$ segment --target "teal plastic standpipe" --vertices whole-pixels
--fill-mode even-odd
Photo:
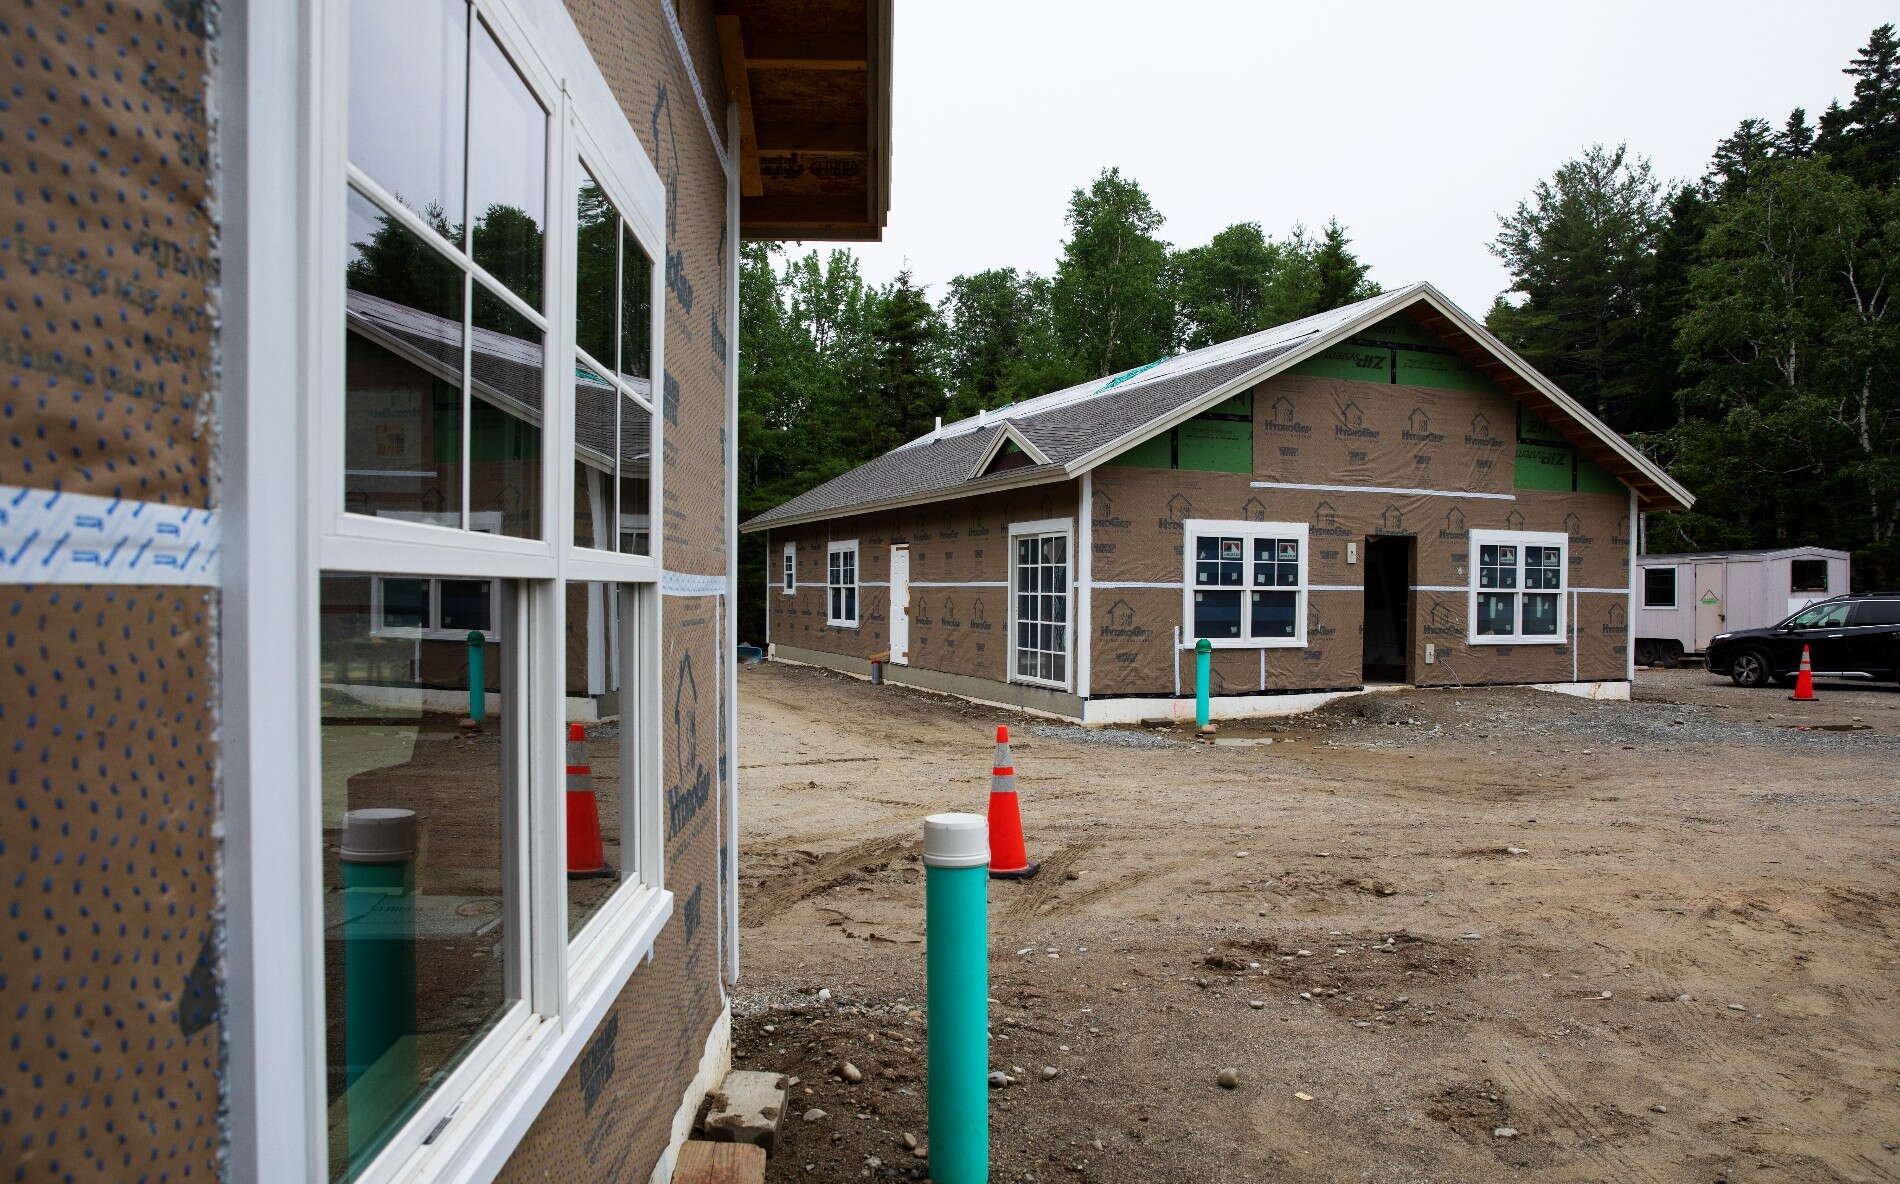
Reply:
[[[417,825],[416,813],[404,809],[374,808],[350,811],[346,816],[339,858],[343,888],[344,921],[343,937],[348,1148],[353,1163],[390,1134],[415,1090],[416,970],[414,883]]]
[[[988,1080],[988,985],[987,901],[989,842],[987,821],[979,815],[954,813],[926,817],[924,843],[926,910],[928,1117],[929,1175],[938,1184],[987,1184],[989,1177]]]
[[[472,630],[467,634],[469,685],[468,689],[469,709],[469,718],[478,724],[483,722],[485,714],[485,673],[484,634],[478,630]]]
[[[1197,641],[1195,646],[1196,660],[1196,718],[1197,728],[1205,728],[1209,722],[1209,689],[1212,645],[1208,639],[1202,638]]]

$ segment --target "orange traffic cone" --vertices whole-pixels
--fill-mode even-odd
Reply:
[[[1804,644],[1794,692],[1790,695],[1790,699],[1797,701],[1814,701],[1816,697],[1813,689],[1812,668],[1809,647]]]
[[[991,852],[990,877],[995,878],[1026,879],[1039,872],[1040,864],[1028,862],[1006,726],[997,726],[997,743],[988,815]]]
[[[568,877],[576,879],[610,877],[615,873],[605,865],[601,828],[586,747],[584,728],[580,723],[569,724],[567,746],[567,773],[566,816]]]

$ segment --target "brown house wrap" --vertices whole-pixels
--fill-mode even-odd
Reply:
[[[652,960],[636,970],[600,1028],[516,1150],[500,1179],[645,1179],[671,1137],[668,1125],[699,1065],[706,1038],[723,1007],[719,967],[724,900],[721,888],[718,784],[728,767],[718,690],[730,677],[731,645],[720,598],[667,596],[662,599],[663,790],[666,800],[666,887],[675,894],[675,910]],[[667,203],[664,374],[659,385],[664,422],[663,523],[666,567],[673,572],[716,577],[725,571],[726,273],[730,244],[725,218],[725,174],[660,6],[573,2],[568,9],[665,185]],[[681,14],[705,93],[716,98],[717,55],[707,10]]]
[[[217,717],[214,687],[216,593],[201,587],[36,587],[0,586],[7,676],[0,684],[0,724],[10,741],[13,774],[0,868],[19,913],[0,962],[19,1044],[0,1076],[0,1162],[9,1177],[129,1179],[161,1171],[175,1178],[216,1179],[220,1157]],[[7,331],[0,334],[0,484],[206,508],[218,505],[211,417],[216,269],[206,77],[209,47],[196,5],[39,6],[0,22],[12,93],[0,120],[0,165],[10,179],[0,275]]]
[[[232,1068],[265,1042],[256,1030],[227,1029],[227,949],[254,945],[228,918],[247,915],[249,885],[265,880],[219,845],[238,804],[281,803],[296,786],[246,784],[244,761],[219,754],[218,729],[250,726],[257,703],[292,693],[263,679],[246,702],[225,703],[219,669],[247,669],[217,632],[256,599],[322,600],[306,548],[295,547],[293,588],[251,530],[303,536],[302,508],[241,496],[239,482],[276,457],[255,431],[219,437],[238,410],[270,409],[249,340],[217,331],[303,300],[301,207],[299,182],[332,172],[335,129],[303,108],[335,98],[251,53],[283,5],[208,6],[195,0],[12,5],[0,29],[12,86],[0,119],[0,171],[13,181],[0,244],[0,420],[0,529],[22,531],[21,489],[217,511],[228,501],[249,506],[245,527],[206,526],[205,537],[252,543],[202,586],[27,584],[0,551],[8,679],[0,684],[0,718],[14,744],[13,817],[0,856],[18,922],[0,966],[28,1040],[0,1073],[0,1165],[16,1177],[215,1180],[245,1158],[245,1100],[219,1096]],[[563,61],[558,82],[584,112],[599,70],[664,186],[664,369],[652,386],[665,429],[656,535],[665,538],[660,687],[665,883],[675,896],[672,918],[502,1170],[501,1179],[647,1180],[725,1010],[723,932],[737,905],[724,894],[722,790],[735,770],[725,745],[732,651],[727,575],[729,290],[737,269],[730,199],[742,209],[737,233],[876,239],[888,206],[889,27],[879,0],[714,5],[570,0],[566,7],[593,61]],[[370,635],[370,572],[323,574],[329,602],[311,643],[363,681],[464,689],[469,651],[462,640]],[[780,133],[828,125],[835,155],[855,168],[820,196],[756,187],[759,146],[723,142],[750,70],[757,76],[749,108]],[[470,21],[566,44],[559,7],[485,6]],[[585,695],[589,637],[577,626],[564,638],[569,695]],[[263,123],[302,119],[312,141],[285,154]],[[333,28],[347,3],[319,4],[297,38]],[[316,357],[329,348],[303,321],[281,329]],[[518,641],[496,628],[488,687],[501,687],[501,652]],[[447,446],[427,426],[408,442],[417,457]],[[241,172],[295,158],[294,177]],[[491,486],[484,458],[470,458],[476,489]],[[567,608],[583,620],[585,595],[572,585]],[[217,578],[246,592],[222,607]],[[799,46],[823,46],[827,61],[800,61]],[[220,240],[219,204],[237,214]],[[511,152],[504,137],[470,151]],[[220,285],[244,294],[220,310]],[[279,191],[287,205],[253,217]],[[342,72],[325,41],[321,67]],[[553,216],[572,195],[546,194]]]
[[[776,581],[767,596],[771,636],[775,643],[865,660],[889,650],[890,554],[895,545],[909,547],[912,594],[910,649],[912,666],[1003,682],[1007,678],[1009,606],[1006,570],[1010,523],[1075,517],[1078,482],[1064,482],[851,518],[847,524],[859,533],[842,533],[843,522],[773,532],[770,540],[771,572],[778,577],[785,543],[796,544],[797,591],[785,596]],[[859,544],[860,622],[856,629],[827,624],[826,588],[828,543],[853,537]]]
[[[1410,343],[1335,349],[1311,364],[1267,378],[1218,409],[1231,422],[1240,407],[1248,411],[1252,465],[1233,472],[1176,467],[1190,444],[1205,450],[1235,438],[1217,414],[1157,448],[1137,439],[1119,457],[1089,470],[1086,544],[1092,564],[1087,613],[1088,698],[1191,696],[1195,677],[1184,543],[1191,520],[1299,523],[1307,527],[1306,637],[1298,647],[1216,648],[1210,661],[1211,693],[1222,695],[1350,690],[1365,682],[1368,546],[1377,538],[1409,540],[1404,660],[1408,679],[1423,685],[1626,680],[1631,501],[1628,489],[1605,476],[1516,398],[1400,324]],[[851,514],[771,529],[775,565],[787,541],[797,545],[798,591],[787,597],[775,583],[769,598],[772,641],[811,656],[869,657],[888,649],[888,547],[892,541],[912,541],[911,667],[1009,681],[1008,590],[1012,569],[1007,547],[977,547],[973,525],[1005,540],[1010,522],[1075,516],[1081,481],[1068,480],[1001,493],[954,496],[896,510]],[[1471,531],[1563,532],[1567,537],[1565,635],[1550,643],[1470,645]],[[826,541],[858,538],[864,618],[856,630],[825,623]],[[977,648],[965,620],[978,607],[996,625]],[[925,584],[950,579],[966,585],[956,596]],[[970,693],[1008,698],[1002,685]],[[1436,385],[1393,382],[1394,374]]]

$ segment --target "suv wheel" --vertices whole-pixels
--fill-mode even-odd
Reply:
[[[1736,686],[1747,688],[1754,688],[1766,685],[1772,675],[1766,653],[1758,649],[1746,649],[1736,654],[1731,663],[1730,675]]]

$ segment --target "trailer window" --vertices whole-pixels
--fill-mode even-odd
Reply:
[[[1672,567],[1644,568],[1644,608],[1677,608],[1677,580],[1676,569]]]
[[[1827,560],[1807,559],[1791,561],[1791,592],[1800,593],[1829,591]]]

